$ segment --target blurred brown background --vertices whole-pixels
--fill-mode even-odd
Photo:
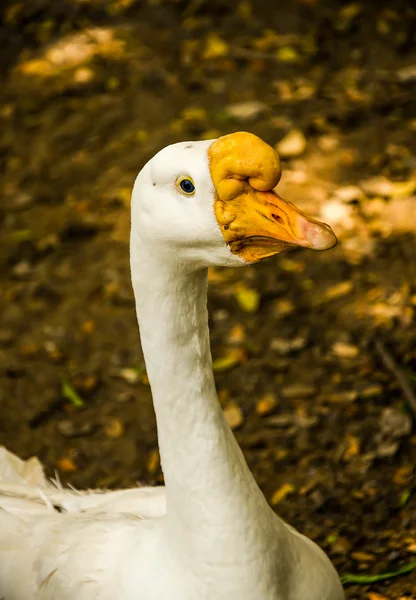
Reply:
[[[24,458],[37,453],[51,475],[57,469],[62,480],[77,486],[119,487],[140,482],[161,483],[154,417],[139,342],[128,265],[129,200],[132,184],[143,163],[162,147],[177,140],[210,138],[239,129],[255,132],[278,149],[284,162],[281,194],[331,224],[341,241],[336,249],[320,255],[302,250],[273,259],[253,268],[212,272],[209,300],[214,364],[221,403],[260,485],[281,516],[325,547],[340,572],[370,574],[394,570],[414,560],[416,551],[416,443],[414,403],[416,383],[416,196],[416,9],[413,1],[345,2],[338,0],[242,1],[28,0],[8,2],[1,7],[0,177],[0,442]],[[348,588],[348,598],[376,600],[416,597],[416,571],[385,582]]]

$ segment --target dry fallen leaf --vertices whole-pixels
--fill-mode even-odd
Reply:
[[[119,376],[123,379],[128,383],[132,385],[136,384],[140,379],[140,375],[139,371],[135,368],[126,367],[119,370]]]
[[[387,177],[379,176],[380,177],[375,177],[362,181],[360,185],[364,192],[372,196],[379,196],[387,198],[405,197],[411,195],[416,189],[416,180],[412,179],[412,180],[398,182],[389,180]]]
[[[151,474],[155,474],[159,468],[160,464],[160,455],[158,449],[154,449],[149,452],[147,459],[147,471]]]
[[[210,60],[214,59],[221,58],[227,55],[229,50],[229,46],[227,42],[222,39],[218,34],[214,33],[209,33],[205,41],[205,46],[202,57],[205,60]]]
[[[117,418],[113,418],[106,424],[105,428],[105,432],[108,437],[116,439],[122,436],[124,432],[124,426],[122,422]]]
[[[275,148],[278,154],[283,158],[294,158],[300,156],[304,151],[306,147],[306,139],[302,131],[298,129],[292,129],[289,133],[276,144]]]
[[[348,294],[352,291],[353,287],[353,283],[350,281],[343,281],[336,284],[326,289],[324,293],[324,298],[328,300],[334,300],[342,297]]]
[[[241,122],[254,120],[270,108],[264,103],[259,101],[252,100],[254,101],[249,101],[236,103],[226,106],[226,113],[231,117]]]
[[[300,58],[298,51],[292,46],[281,46],[277,51],[276,56],[279,61],[284,62],[290,63],[297,62]]]
[[[237,288],[235,295],[237,301],[239,305],[245,312],[254,313],[258,310],[260,303],[261,297],[257,290],[253,288],[249,287],[245,284],[241,283]]]
[[[360,451],[360,440],[356,437],[347,433],[346,440],[347,447],[343,455],[344,460],[348,461],[355,457],[359,455]]]
[[[213,370],[218,373],[225,372],[230,370],[245,360],[247,356],[245,351],[241,348],[236,347],[234,348],[230,348],[224,355],[213,360]]]
[[[409,481],[412,475],[414,469],[414,465],[408,464],[402,466],[396,470],[393,479],[394,483],[401,486],[406,485]]]
[[[208,119],[208,115],[206,110],[204,108],[195,106],[188,106],[183,110],[181,114],[181,118],[188,123],[204,122]]]
[[[227,337],[227,342],[233,345],[239,345],[244,343],[246,338],[245,330],[244,326],[238,323],[238,324],[234,325],[229,333]]]
[[[374,555],[366,552],[360,551],[355,551],[351,553],[351,558],[356,561],[362,563],[374,561],[375,559]]]
[[[271,505],[274,506],[278,504],[282,501],[286,499],[287,496],[295,492],[296,489],[294,485],[290,483],[284,483],[282,486],[275,491],[271,499]]]
[[[359,353],[359,348],[352,344],[341,342],[337,342],[333,344],[332,349],[333,354],[334,354],[340,358],[348,359],[357,357]]]
[[[272,393],[268,393],[258,400],[256,406],[256,413],[260,416],[267,416],[274,412],[278,404],[276,397]]]
[[[237,429],[243,425],[244,421],[244,416],[241,409],[237,403],[232,401],[224,408],[224,415],[229,425],[233,430]]]
[[[66,457],[59,459],[57,463],[59,469],[65,472],[74,472],[78,469],[73,461],[73,460],[67,457]]]

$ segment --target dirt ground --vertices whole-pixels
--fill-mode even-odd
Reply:
[[[0,190],[0,443],[25,458],[36,454],[50,473],[75,486],[122,487],[138,482],[162,483],[154,418],[140,347],[128,266],[129,203],[132,184],[143,163],[162,147],[177,140],[209,138],[240,129],[254,132],[279,149],[284,163],[281,194],[331,224],[339,237],[339,246],[324,254],[298,250],[244,270],[212,271],[209,301],[214,363],[220,400],[260,486],[281,516],[323,546],[340,572],[369,575],[398,570],[416,559],[416,414],[411,406],[416,390],[416,38],[416,7],[411,1],[345,2],[338,0],[294,0],[288,3],[262,1],[70,0],[5,3],[0,29],[2,85],[0,91]],[[416,598],[416,569],[393,579],[346,588],[349,600]]]

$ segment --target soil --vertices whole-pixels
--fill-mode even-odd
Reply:
[[[22,457],[39,456],[49,474],[77,487],[116,487],[163,482],[159,464],[155,423],[139,340],[128,263],[129,203],[133,181],[144,162],[162,147],[177,140],[209,138],[240,129],[252,131],[273,145],[284,140],[281,194],[334,226],[340,244],[330,252],[294,251],[245,270],[213,270],[209,296],[213,355],[219,396],[259,485],[282,517],[323,546],[340,573],[374,574],[396,570],[416,559],[416,416],[411,406],[416,389],[416,109],[416,8],[411,1],[345,4],[339,0],[294,0],[290,3],[204,1],[77,0],[53,3],[34,1],[5,3],[0,27],[1,53],[0,159],[2,165],[0,217],[0,443]],[[346,587],[349,600],[416,598],[416,570],[385,581]],[[385,353],[396,362],[393,370],[385,367]]]

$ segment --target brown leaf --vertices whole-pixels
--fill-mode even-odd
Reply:
[[[124,426],[122,422],[117,418],[112,418],[107,424],[105,428],[105,432],[107,436],[111,438],[116,438],[114,439],[121,437],[124,433]]]
[[[73,461],[73,460],[67,457],[66,457],[59,459],[57,463],[59,469],[65,472],[74,472],[78,469]]]
[[[260,416],[267,416],[274,412],[278,404],[276,397],[272,393],[268,393],[258,400],[256,406],[256,413]]]
[[[396,485],[404,486],[409,482],[413,474],[414,466],[410,464],[406,464],[408,465],[404,465],[397,469],[393,477],[393,480]]]
[[[356,561],[362,563],[374,561],[375,559],[374,555],[366,552],[359,551],[355,551],[351,553],[351,558],[352,558]]]

